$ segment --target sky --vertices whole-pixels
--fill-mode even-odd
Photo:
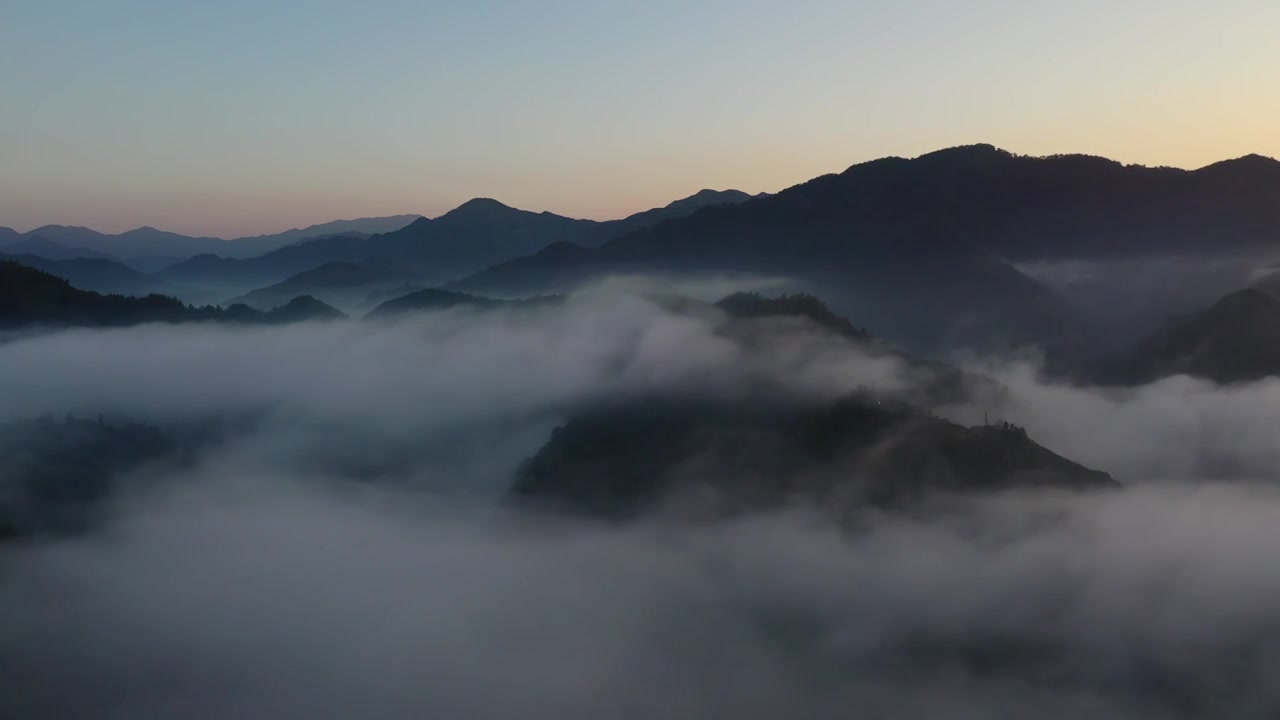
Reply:
[[[23,231],[54,222],[117,232],[146,224],[189,234],[230,237],[271,232],[342,218],[409,213],[437,215],[472,197],[493,197],[515,207],[599,219],[619,217],[709,188],[773,191],[871,159],[984,141],[1025,154],[1084,152],[1133,163],[1194,167],[1250,153],[1280,156],[1280,4],[1272,0],[971,0],[701,0],[231,0],[176,3],[166,0],[0,0],[0,225]]]

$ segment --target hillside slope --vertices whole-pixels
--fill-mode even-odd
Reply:
[[[1246,382],[1280,374],[1280,299],[1258,289],[1249,288],[1228,295],[1202,311],[1173,320],[1140,341],[1130,350],[1107,363],[1099,374],[1099,381],[1132,384],[1149,382],[1168,376],[1183,374],[1224,383]]]

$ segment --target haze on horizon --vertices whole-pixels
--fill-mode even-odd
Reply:
[[[1028,155],[1079,151],[1133,163],[1194,167],[1250,153],[1280,156],[1280,46],[1274,42],[1280,6],[1268,0],[1083,2],[1033,7],[1007,0],[968,3],[813,0],[801,6],[763,0],[686,2],[552,3],[373,0],[228,1],[200,6],[143,0],[0,1],[0,224],[24,230],[51,223],[89,226],[110,233],[146,225],[194,235],[247,236],[348,217],[417,213],[434,216],[474,196],[494,197],[516,207],[603,220],[660,205],[704,187],[773,191],[866,159],[985,141]]]

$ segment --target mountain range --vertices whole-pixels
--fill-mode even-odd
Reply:
[[[32,239],[116,259],[127,260],[138,256],[182,259],[205,253],[213,253],[228,257],[252,257],[308,238],[347,233],[366,235],[390,231],[405,226],[420,216],[414,215],[396,216],[340,220],[279,233],[237,238],[229,240],[210,237],[191,237],[146,226],[118,234],[108,234],[83,227],[48,225],[21,234],[9,228],[0,228],[0,249],[9,252],[6,246]],[[45,255],[28,247],[18,251]],[[67,259],[46,255],[52,259]]]
[[[647,211],[618,220],[601,222],[569,218],[547,212],[536,213],[512,208],[492,199],[474,199],[437,218],[419,218],[401,229],[364,238],[341,235],[319,238],[281,248],[253,258],[239,259],[201,255],[162,270],[158,276],[170,281],[209,288],[242,292],[281,282],[295,275],[335,262],[356,263],[373,260],[393,262],[425,283],[445,282],[501,262],[537,252],[553,242],[574,242],[592,246],[650,223],[682,215],[713,204],[742,202],[752,197],[739,191],[705,191],[658,209]]]
[[[1036,263],[1124,263],[1151,257],[1187,256],[1194,275],[1199,258],[1275,253],[1280,235],[1280,161],[1253,155],[1193,170],[1129,165],[1085,155],[1020,156],[985,144],[941,150],[912,159],[884,157],[765,196],[708,191],[621,220],[598,222],[515,209],[491,199],[475,199],[437,218],[419,218],[398,229],[369,235],[349,233],[309,239],[246,258],[200,255],[165,267],[154,275],[184,297],[233,299],[267,307],[296,294],[308,294],[359,311],[396,290],[437,286],[462,293],[502,298],[563,293],[607,274],[650,274],[766,280],[783,291],[820,294],[840,313],[882,330],[884,338],[927,355],[971,348],[985,353],[1034,344],[1066,357],[1129,344],[1128,334],[1150,327],[1154,318],[1195,305],[1155,297],[1139,283],[1112,282],[1116,305],[1144,308],[1127,327],[1106,329],[1114,338],[1099,342],[1112,312],[1020,269]],[[81,228],[39,240],[98,252]],[[1197,292],[1206,299],[1228,290],[1208,287]],[[342,229],[332,224],[295,233]],[[9,240],[34,241],[10,232]]]
[[[1078,342],[1089,326],[1066,298],[1018,270],[1010,261],[1087,259],[1100,260],[1156,254],[1272,249],[1280,235],[1280,162],[1253,156],[1192,171],[1132,166],[1088,156],[1025,157],[982,144],[945,150],[910,159],[888,158],[865,163],[744,203],[715,206],[634,231],[596,247],[560,242],[531,256],[504,263],[450,285],[455,290],[493,295],[559,292],[592,278],[615,273],[729,273],[788,278],[826,298],[840,311],[886,331],[896,340],[924,350],[963,346],[987,348],[1029,343],[1044,345]]]
[[[407,283],[424,287],[454,266],[460,273],[537,250],[551,240],[567,237],[586,242],[688,212],[710,203],[742,201],[751,197],[739,191],[706,191],[620,220],[600,222],[515,210],[493,200],[475,199],[433,221],[415,215],[334,222],[281,234],[229,241],[210,239],[220,249],[233,242],[243,251],[288,242],[294,243],[249,259],[204,253],[188,259],[139,254],[125,259],[74,243],[98,243],[117,252],[142,249],[173,253],[193,245],[169,233],[156,236],[168,245],[144,248],[110,243],[145,236],[141,230],[113,237],[82,228],[48,227],[28,234],[0,233],[0,254],[68,279],[79,289],[140,296],[158,292],[201,304],[242,302],[266,310],[299,295],[311,295],[355,311],[364,311],[390,297],[377,297]],[[396,231],[372,235],[351,228],[393,227]],[[57,241],[36,233],[47,230]],[[343,229],[341,234],[313,235]]]

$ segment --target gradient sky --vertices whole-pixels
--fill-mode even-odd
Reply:
[[[706,187],[772,191],[876,156],[917,154],[955,144],[990,142],[1020,153],[1088,152],[1130,162],[1192,167],[1253,152],[1280,157],[1280,3],[1275,0],[701,0],[189,0],[0,0],[0,223],[23,231],[47,223],[86,225],[112,233],[145,224],[185,233],[229,236],[269,232],[345,217],[407,213],[437,214],[473,196],[490,196],[516,207],[606,219],[661,204]]]

